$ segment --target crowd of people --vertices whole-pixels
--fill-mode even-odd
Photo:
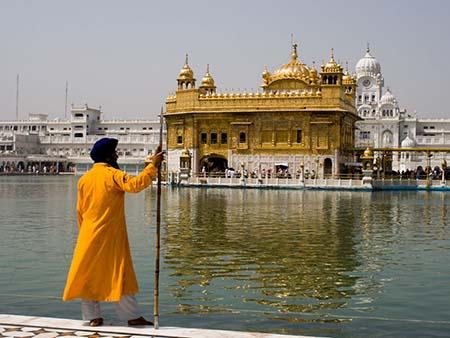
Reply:
[[[240,170],[236,170],[233,168],[227,168],[223,171],[216,170],[212,171],[208,171],[204,165],[201,170],[201,176],[206,177],[214,177],[239,178],[243,175],[244,178],[263,178],[275,178],[300,179],[302,176],[302,169],[297,169],[293,175],[287,167],[279,167],[274,169],[270,168],[262,168],[261,171],[254,169],[250,171],[244,168]],[[431,179],[433,180],[442,179],[443,174],[445,179],[450,179],[450,168],[443,169],[436,167],[433,169],[429,167],[425,168],[420,166],[415,170],[408,170],[397,171],[393,170],[389,171],[374,171],[372,176],[382,178],[407,179]],[[353,170],[342,170],[340,177],[343,178],[356,178],[360,179],[364,176],[360,168],[353,168]],[[320,177],[315,170],[304,169],[303,176],[304,179],[315,179]],[[332,174],[328,175],[325,175],[325,178],[331,178]]]
[[[65,171],[63,166],[52,163],[40,164],[30,164],[26,165],[11,163],[0,163],[0,174],[57,174],[62,171]],[[72,171],[74,169],[71,167],[69,167],[69,171]]]

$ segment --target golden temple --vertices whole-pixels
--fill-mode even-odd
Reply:
[[[359,119],[355,108],[355,96],[356,80],[335,61],[333,49],[329,61],[321,66],[319,73],[314,66],[307,66],[298,59],[297,44],[293,43],[289,62],[271,73],[266,68],[262,74],[262,91],[255,92],[218,93],[215,82],[208,67],[199,87],[197,87],[193,71],[188,64],[188,56],[177,78],[178,86],[175,94],[167,97],[165,117],[167,125],[167,145],[168,149],[167,162],[169,172],[183,172],[198,173],[202,171],[215,172],[223,172],[227,168],[245,169],[249,172],[287,170],[292,173],[302,170],[313,172],[319,177],[338,175],[344,164],[353,161],[354,133],[354,123]]]

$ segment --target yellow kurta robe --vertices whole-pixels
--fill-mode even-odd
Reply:
[[[125,220],[124,197],[125,192],[138,192],[149,186],[157,170],[152,164],[148,165],[138,176],[134,177],[105,163],[95,163],[92,169],[82,176],[78,183],[77,210],[79,233],[62,300],[70,300],[74,298],[96,301],[119,301],[123,295],[132,295],[138,292],[138,286],[131,258]]]

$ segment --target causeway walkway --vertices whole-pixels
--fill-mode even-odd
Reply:
[[[105,325],[95,328],[88,326],[86,322],[80,320],[40,317],[0,314],[0,337],[16,338],[126,338],[222,338],[291,338],[296,337],[311,338],[313,337],[263,333],[216,330],[173,327],[160,327],[157,331],[152,327],[136,327],[120,326],[106,322]]]

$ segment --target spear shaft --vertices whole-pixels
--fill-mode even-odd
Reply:
[[[154,284],[154,328],[157,329],[159,328],[159,281],[160,259],[160,233],[161,211],[161,163],[158,164],[157,181],[157,198],[156,221],[155,258]],[[160,121],[159,146],[162,150],[162,141],[163,119],[163,109],[161,106]]]

